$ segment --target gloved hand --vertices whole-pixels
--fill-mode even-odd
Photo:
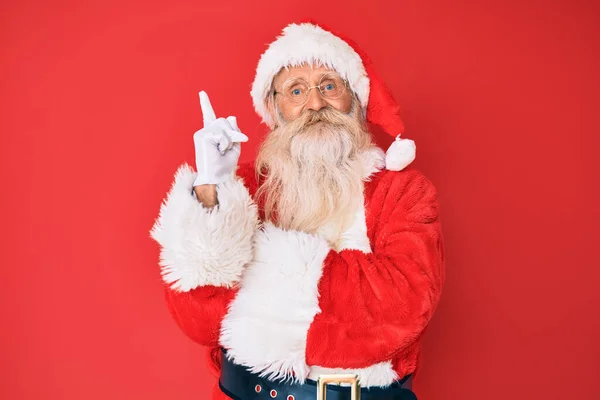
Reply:
[[[207,94],[203,90],[199,94],[204,123],[204,127],[194,133],[195,156],[198,175],[193,186],[208,184],[218,184],[226,181],[234,171],[238,162],[241,150],[240,143],[248,141],[248,137],[241,133],[237,125],[236,117],[217,118]]]

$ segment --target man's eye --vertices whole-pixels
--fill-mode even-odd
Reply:
[[[299,89],[295,89],[292,91],[292,95],[297,96],[298,96],[303,92]]]
[[[336,90],[337,86],[335,81],[330,80],[326,82],[323,82],[321,85],[321,90],[324,91],[332,91]]]

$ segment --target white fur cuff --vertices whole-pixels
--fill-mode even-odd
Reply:
[[[253,237],[259,225],[257,208],[244,185],[239,179],[233,178],[217,187],[219,205],[211,210],[205,208],[192,195],[196,174],[189,165],[185,164],[178,169],[171,189],[161,206],[160,213],[151,231],[151,237],[161,245],[160,263],[164,281],[177,290],[188,291],[199,286],[210,285],[230,287],[239,281],[244,267],[252,258],[252,247]]]

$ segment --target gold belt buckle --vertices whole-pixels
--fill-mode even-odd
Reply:
[[[360,386],[358,382],[358,375],[354,374],[324,374],[319,376],[317,386],[318,386],[317,393],[317,400],[326,400],[326,385],[333,383],[351,383],[351,400],[360,400],[361,394],[360,390]]]

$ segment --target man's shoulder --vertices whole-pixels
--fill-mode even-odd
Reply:
[[[411,166],[399,171],[392,171],[384,169],[379,171],[371,176],[371,180],[365,184],[365,191],[368,197],[372,199],[379,198],[386,201],[402,202],[407,201],[410,203],[424,201],[428,202],[432,201],[436,201],[437,195],[436,189],[432,182],[419,170]]]
[[[375,185],[377,186],[382,185],[392,187],[396,187],[401,186],[407,188],[434,188],[433,183],[419,170],[411,166],[410,166],[400,171],[394,171],[383,169],[372,175],[367,185]]]

